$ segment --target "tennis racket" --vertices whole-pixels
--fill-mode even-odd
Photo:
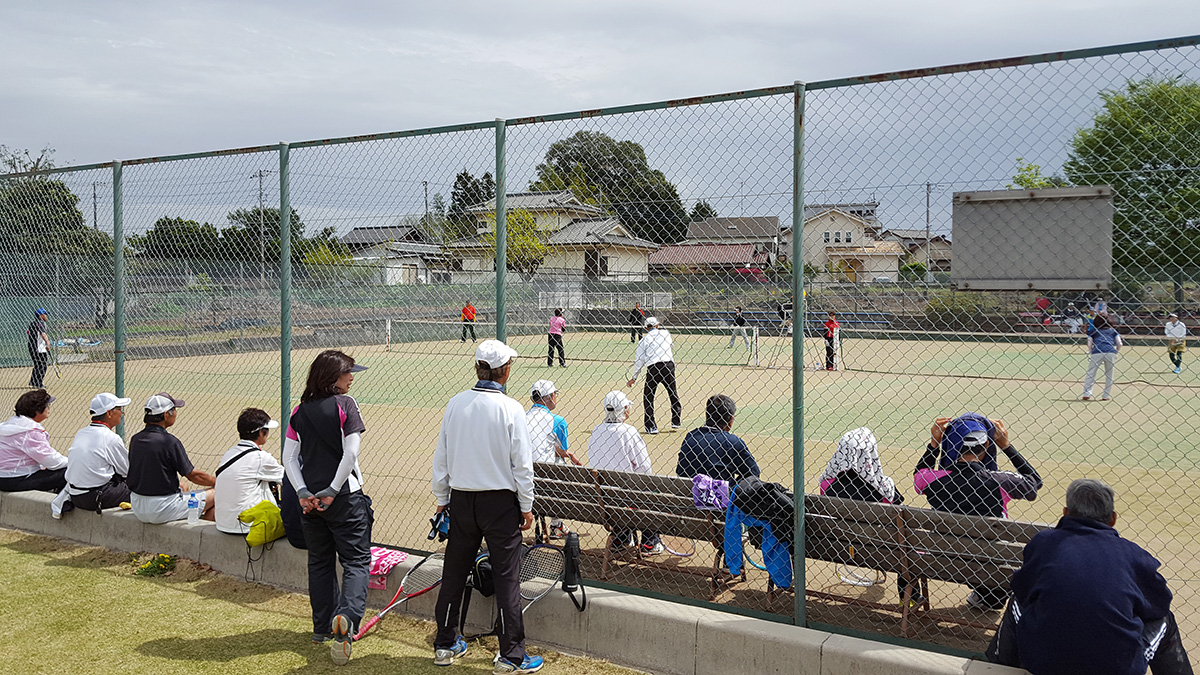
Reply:
[[[393,599],[387,606],[373,617],[359,630],[354,639],[359,640],[388,613],[409,599],[422,595],[436,588],[441,584],[443,571],[444,553],[437,552],[430,555],[420,561],[405,574]]]
[[[661,535],[660,539],[664,547],[664,550],[671,555],[679,557],[691,557],[695,552],[695,540],[688,538],[670,535]]]
[[[750,534],[748,529],[743,526],[742,538],[744,559],[751,566],[761,571],[767,570],[762,560],[762,552],[749,542]]]
[[[545,544],[535,544],[526,548],[523,553],[520,574],[520,595],[526,603],[522,612],[546,595],[561,582],[565,571],[565,556],[561,548]]]

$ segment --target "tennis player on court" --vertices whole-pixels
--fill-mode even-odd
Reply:
[[[1185,344],[1187,333],[1187,328],[1178,318],[1177,313],[1169,313],[1169,321],[1165,324],[1164,333],[1168,340],[1168,354],[1173,366],[1173,372],[1178,375],[1181,371],[1182,357],[1186,348]]]
[[[646,335],[638,343],[632,377],[627,382],[628,388],[633,386],[643,366],[647,369],[643,392],[645,429],[647,434],[658,434],[654,411],[655,390],[660,383],[666,388],[671,405],[671,428],[673,432],[681,427],[681,404],[677,390],[671,335],[661,325],[657,318],[648,316],[645,320]]]
[[[522,404],[503,393],[517,352],[502,342],[485,339],[475,351],[476,385],[450,399],[444,414],[433,459],[432,488],[439,513],[450,507],[450,528],[442,580],[435,611],[438,628],[434,641],[434,665],[447,666],[467,651],[468,645],[457,630],[466,579],[482,542],[486,541],[494,576],[500,649],[493,673],[534,673],[542,668],[543,658],[527,655],[519,586],[523,531],[533,525],[534,478],[531,441]]]

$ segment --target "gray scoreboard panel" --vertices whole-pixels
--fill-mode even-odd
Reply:
[[[1111,280],[1113,232],[1113,191],[1109,185],[1050,189],[961,192],[953,194],[953,255],[951,279],[959,290],[1096,290],[1109,288]]]

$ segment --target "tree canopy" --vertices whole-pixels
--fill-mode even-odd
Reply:
[[[527,280],[531,279],[548,255],[550,249],[540,235],[532,214],[522,208],[506,212],[506,269],[520,273]],[[495,260],[496,241],[495,214],[489,216],[491,226],[483,239],[491,249]]]
[[[701,200],[694,205],[689,214],[689,221],[696,222],[718,217],[716,209],[710,205],[707,201]]]
[[[1170,273],[1200,263],[1200,84],[1176,78],[1149,78],[1128,82],[1125,89],[1101,93],[1103,105],[1088,128],[1080,129],[1074,136],[1064,169],[1067,179],[1075,185],[1111,185],[1114,189],[1114,271],[1144,271],[1151,274]]]

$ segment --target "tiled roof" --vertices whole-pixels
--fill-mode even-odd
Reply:
[[[687,233],[687,239],[756,238],[770,240],[780,235],[779,217],[774,216],[756,216],[752,217],[717,217],[689,223]]]
[[[756,252],[757,246],[753,244],[677,244],[663,247],[650,255],[649,264],[654,265],[700,265],[705,266],[763,264],[769,262],[770,253],[766,252]]]
[[[341,238],[341,242],[348,246],[371,246],[387,242],[409,240],[421,237],[415,228],[409,225],[398,225],[394,226],[378,226],[356,227]]]
[[[547,243],[552,246],[596,244],[599,240],[609,244],[637,248],[658,249],[658,244],[630,235],[616,218],[578,219],[549,236]]]
[[[558,191],[508,193],[506,197],[506,210],[524,209],[530,211],[572,211],[598,215],[605,215],[605,211],[598,207],[583,203],[569,190]],[[496,209],[496,199],[492,198],[486,202],[474,205],[465,210],[469,213],[476,214],[493,213]]]

